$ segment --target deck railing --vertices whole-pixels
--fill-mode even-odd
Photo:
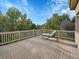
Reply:
[[[25,31],[21,31],[9,32],[4,32],[0,33],[0,45],[6,44],[12,42],[21,40],[25,39],[36,36],[41,34],[41,31],[39,30],[29,30]]]
[[[55,37],[64,39],[68,40],[75,41],[75,31],[71,31],[61,30],[57,30],[57,34],[56,32]]]
[[[36,36],[41,35],[43,33],[50,33],[54,30],[27,30],[25,31],[21,31],[7,32],[1,32],[0,35],[0,45],[6,44],[12,42],[21,40],[25,39]],[[59,30],[55,30],[57,31],[55,35],[56,38],[61,38],[70,40],[74,41],[75,37],[75,31],[71,31]]]
[[[63,30],[56,30],[55,36],[53,37],[60,39],[60,38],[68,40],[75,41],[75,31],[71,31]],[[43,33],[50,33],[54,31],[52,30],[45,30],[47,29],[43,30]]]

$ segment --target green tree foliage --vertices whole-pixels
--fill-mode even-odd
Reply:
[[[7,16],[2,14],[1,12],[0,15],[0,31],[9,31],[11,29],[8,28],[10,24],[9,23],[8,17]]]
[[[75,28],[75,23],[72,19],[72,22],[67,14],[65,14],[59,15],[55,13],[56,14],[52,14],[54,15],[49,19],[47,19],[47,21],[43,26],[43,28],[50,29],[57,29],[60,30],[58,29],[65,30],[74,30]]]
[[[66,29],[69,30],[75,30],[75,18],[74,16]]]
[[[27,15],[26,14],[22,14],[17,8],[13,7],[11,7],[11,9],[10,7],[6,13],[6,15],[2,14],[2,12],[0,12],[0,32],[6,31],[10,31],[21,30],[25,30],[32,29],[36,29],[36,25],[33,23],[32,22],[30,19],[27,19]]]
[[[65,20],[70,21],[69,15],[65,14],[62,14],[61,17],[64,21]]]
[[[47,19],[47,22],[45,24],[45,28],[48,29],[58,29],[59,27],[60,21],[59,23],[60,19],[60,15],[59,17],[58,14],[53,14],[53,16],[49,19]]]
[[[9,18],[10,26],[10,30],[12,31],[16,30],[17,19],[21,16],[21,12],[17,9],[13,7],[11,7],[11,9],[10,7],[6,13]]]

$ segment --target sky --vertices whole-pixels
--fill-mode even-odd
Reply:
[[[38,24],[40,25],[45,23],[47,19],[51,17],[53,15],[51,14],[58,13],[60,15],[62,15],[64,13],[68,14],[71,19],[74,15],[75,17],[75,11],[71,10],[73,11],[70,10],[69,6],[68,2],[69,4],[69,0],[0,0],[0,11],[1,11],[5,14],[10,7],[14,7],[18,9],[19,9],[19,11],[23,12],[21,13],[26,13],[28,18],[30,18],[31,19],[33,23]]]

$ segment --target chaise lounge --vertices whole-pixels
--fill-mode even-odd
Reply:
[[[43,33],[42,36],[45,38],[49,38],[54,37],[54,36],[56,32],[56,30],[54,30],[51,34],[47,33]]]

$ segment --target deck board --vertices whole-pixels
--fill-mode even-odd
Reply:
[[[20,41],[13,43],[1,46],[0,47],[0,59],[79,59],[79,51],[78,51],[76,47],[75,49],[75,47],[64,44],[63,44],[56,42],[48,40],[43,39],[39,36],[32,38],[21,41]]]

